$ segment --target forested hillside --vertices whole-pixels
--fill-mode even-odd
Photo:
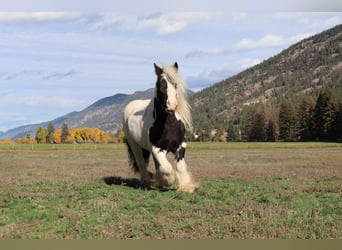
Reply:
[[[193,116],[195,137],[189,135],[190,139],[232,141],[238,140],[259,141],[265,141],[284,140],[288,141],[307,140],[342,140],[342,46],[342,24],[331,29],[301,41],[269,59],[236,75],[194,94],[190,91],[190,101]],[[57,130],[65,123],[71,128],[89,127],[101,129],[108,133],[117,133],[121,128],[122,110],[130,100],[151,98],[153,94],[153,88],[145,91],[138,91],[131,95],[118,94],[101,99],[83,110],[78,112],[73,112],[51,121]],[[12,139],[25,137],[29,133],[33,136],[39,126],[47,127],[49,122],[38,124],[27,125],[12,129],[1,135],[0,139]]]
[[[297,43],[273,57],[236,75],[199,92],[192,96],[191,102],[193,109],[194,131],[203,139],[218,139],[221,134],[229,139],[234,140],[325,140],[331,137],[331,133],[338,133],[335,131],[325,132],[324,137],[320,131],[308,137],[302,135],[304,121],[299,121],[303,111],[303,103],[307,102],[306,97],[310,100],[313,111],[314,121],[322,124],[311,124],[311,130],[315,130],[322,126],[327,126],[319,115],[328,116],[319,111],[322,99],[329,103],[325,112],[334,112],[329,117],[329,125],[342,126],[340,119],[342,92],[342,24]],[[291,136],[284,136],[284,125],[279,122],[289,123],[281,115],[285,108],[289,108],[286,102],[291,104],[290,110],[295,116]],[[260,136],[256,133],[257,122],[263,129]],[[253,117],[257,114],[261,117]],[[326,132],[330,134],[327,138]]]

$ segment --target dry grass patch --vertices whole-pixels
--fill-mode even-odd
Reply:
[[[138,238],[304,238],[342,239],[342,224],[342,182],[341,177],[342,145],[325,143],[251,143],[221,144],[215,143],[195,144],[189,143],[186,158],[193,174],[201,183],[201,187],[191,195],[177,193],[175,188],[143,190],[139,188],[139,183],[128,166],[126,151],[124,145],[52,145],[16,146],[4,145],[0,147],[0,238],[36,238],[40,239],[77,238],[105,239]]]

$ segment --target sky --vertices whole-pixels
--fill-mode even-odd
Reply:
[[[115,1],[105,0],[89,1],[85,0],[33,1],[0,1],[0,132],[23,125],[48,121],[73,111],[80,111],[101,98],[120,93],[129,94],[154,87],[155,79],[153,63],[168,65],[178,61],[179,71],[190,89],[197,91],[240,72],[278,53],[300,40],[342,23],[342,4],[334,0],[316,1],[294,1],[290,0],[272,7],[276,1],[207,1],[151,1]]]

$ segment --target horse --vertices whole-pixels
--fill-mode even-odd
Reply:
[[[171,186],[176,180],[178,184],[177,192],[192,193],[198,186],[188,169],[185,159],[186,144],[185,139],[186,130],[192,130],[192,125],[191,110],[186,98],[186,88],[185,83],[178,73],[178,63],[176,62],[170,66],[161,66],[155,63],[154,68],[157,78],[153,98],[146,100],[135,100],[128,103],[124,109],[123,116],[123,130],[125,134],[125,142],[127,146],[130,164],[135,172],[140,174],[140,183],[143,188],[150,188],[153,182],[159,187]],[[148,169],[151,154],[153,159],[156,171],[154,176]],[[175,157],[175,167],[171,164],[167,158],[167,153],[172,153]]]

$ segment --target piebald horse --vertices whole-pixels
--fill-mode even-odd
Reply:
[[[178,192],[192,193],[198,186],[189,172],[184,158],[186,149],[185,134],[187,129],[191,130],[192,123],[190,107],[186,99],[186,88],[184,82],[178,73],[178,66],[177,62],[170,66],[160,66],[154,63],[154,67],[157,78],[155,86],[154,97],[150,100],[136,100],[131,102],[125,107],[123,117],[123,126],[130,162],[135,172],[139,172],[141,185],[148,188],[154,181],[158,187],[169,186],[178,181]],[[151,153],[154,161],[156,172],[154,176],[147,170]],[[170,152],[174,154],[176,163],[174,167],[168,160],[166,155]]]

